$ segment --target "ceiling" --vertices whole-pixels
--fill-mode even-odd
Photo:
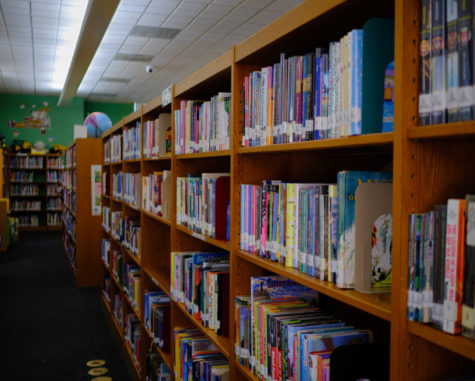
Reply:
[[[205,64],[256,32],[303,1],[301,0],[121,0],[109,26],[79,86],[76,96],[94,101],[126,103],[130,102],[145,103],[157,96],[166,87],[181,80]],[[61,94],[79,34],[88,0],[0,0],[0,93],[51,95],[57,96]],[[144,69],[148,64],[154,68],[150,74]]]

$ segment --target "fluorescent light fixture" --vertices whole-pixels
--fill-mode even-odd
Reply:
[[[88,0],[83,0],[79,1],[75,1],[74,4],[77,11],[68,14],[68,18],[62,21],[62,28],[68,28],[68,39],[60,42],[58,41],[56,45],[55,56],[53,70],[52,88],[55,90],[62,90],[66,79],[79,35],[84,19],[85,14],[88,4]]]

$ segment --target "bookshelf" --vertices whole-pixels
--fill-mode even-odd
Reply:
[[[61,201],[59,191],[60,178],[62,170],[61,162],[59,154],[14,154],[10,153],[5,155],[5,191],[10,199],[10,211],[11,215],[19,218],[19,229],[24,231],[27,230],[61,230]]]
[[[103,171],[110,174],[109,188],[103,195],[103,204],[126,215],[140,218],[140,260],[132,257],[106,229],[101,229],[103,238],[110,239],[112,249],[123,251],[124,261],[140,265],[141,297],[145,290],[158,289],[170,295],[170,252],[193,250],[225,251],[230,253],[231,281],[229,299],[230,333],[228,337],[219,335],[207,328],[189,313],[183,304],[171,301],[171,339],[174,327],[182,326],[195,327],[214,343],[229,361],[231,380],[258,379],[235,360],[234,298],[250,292],[250,277],[271,274],[281,275],[320,292],[323,309],[359,327],[373,329],[375,342],[386,344],[390,350],[390,380],[432,380],[474,374],[475,342],[462,337],[448,335],[429,326],[406,321],[409,213],[427,210],[450,197],[461,197],[475,189],[473,174],[475,164],[471,158],[475,140],[475,122],[417,127],[419,2],[411,0],[382,1],[364,0],[327,0],[322,2],[306,1],[174,86],[171,105],[162,106],[160,95],[115,125],[103,138],[104,147],[127,126],[135,126],[139,120],[141,126],[165,113],[174,114],[184,100],[206,99],[220,92],[231,92],[231,121],[230,148],[223,151],[175,154],[175,134],[172,130],[172,154],[157,157],[103,162]],[[257,184],[266,179],[280,179],[292,181],[334,182],[340,170],[384,170],[393,172],[393,225],[392,288],[390,293],[368,295],[352,290],[339,289],[329,282],[323,281],[240,249],[240,184]],[[278,62],[280,53],[304,54],[318,46],[326,46],[354,28],[359,28],[371,17],[393,17],[395,38],[395,123],[394,132],[344,137],[333,139],[251,147],[242,147],[242,84],[246,75],[265,66]],[[204,172],[230,172],[230,240],[211,239],[178,224],[176,216],[176,178]],[[154,171],[172,170],[172,197],[170,218],[159,217],[139,206],[135,208],[112,196],[112,175],[121,172],[132,172],[147,176]],[[124,323],[114,320],[114,297],[125,293],[108,265],[103,262],[103,275],[113,278],[110,297],[104,301],[119,332],[123,336]],[[143,349],[137,376],[145,379],[145,354],[153,341],[142,320],[141,345]],[[172,366],[175,356],[173,345],[168,353],[156,348],[168,365]],[[123,317],[133,310],[125,295],[122,299]],[[137,316],[144,316],[142,301]],[[136,364],[129,349],[130,360]]]
[[[102,141],[97,138],[78,138],[68,146],[63,155],[64,169],[61,179],[63,194],[62,212],[63,222],[63,243],[75,278],[76,286],[81,287],[100,286],[102,281],[100,258],[100,229],[101,213],[93,215],[92,208],[91,179],[91,165],[101,165]],[[98,211],[102,210],[99,205]]]

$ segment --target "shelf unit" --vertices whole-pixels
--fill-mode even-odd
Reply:
[[[62,170],[61,162],[59,154],[15,154],[9,153],[5,155],[5,191],[10,199],[10,212],[12,216],[23,218],[32,216],[36,216],[39,224],[31,225],[20,225],[19,229],[24,231],[45,230],[61,230],[61,218],[60,211],[48,205],[54,199],[56,207],[60,201],[59,187]],[[33,201],[40,202],[40,207],[32,209],[28,208],[19,208],[15,207],[15,202]],[[23,165],[19,166],[19,161],[24,159],[28,161],[31,158],[37,158],[39,166],[30,168]],[[28,195],[24,193],[22,188],[29,185],[34,185],[38,186],[38,192],[34,195]],[[32,180],[18,180],[17,174],[21,179],[21,174],[32,176]],[[14,192],[14,187],[19,188],[22,192]]]
[[[68,146],[63,156],[64,170],[62,177],[63,200],[62,207],[63,229],[63,244],[75,277],[76,286],[81,287],[100,286],[102,283],[100,258],[101,220],[101,214],[92,215],[91,170],[91,165],[101,165],[102,143],[100,138],[78,138]]]
[[[192,250],[224,250],[230,252],[231,270],[231,283],[229,299],[230,337],[216,335],[188,313],[182,304],[172,302],[170,336],[175,326],[191,326],[197,328],[214,343],[229,360],[231,380],[258,379],[234,360],[234,296],[250,294],[250,276],[279,274],[320,292],[320,301],[324,309],[359,327],[373,329],[375,342],[386,344],[390,350],[390,380],[430,380],[474,374],[475,343],[462,337],[448,335],[429,326],[406,321],[408,222],[410,213],[427,210],[450,197],[461,197],[475,189],[475,178],[470,175],[475,168],[471,153],[475,145],[475,121],[424,127],[417,127],[419,2],[412,0],[379,1],[373,0],[326,0],[322,2],[306,1],[232,49],[173,86],[172,104],[162,107],[160,95],[114,126],[103,138],[104,143],[123,130],[125,126],[154,119],[162,112],[172,113],[179,108],[182,99],[207,99],[221,91],[231,91],[231,134],[230,149],[225,151],[175,155],[175,136],[172,132],[172,155],[153,159],[130,160],[103,164],[103,170],[112,174],[130,168],[147,175],[156,170],[170,169],[172,173],[172,207],[170,219],[163,219],[139,208],[132,208],[108,195],[103,195],[103,203],[112,209],[141,217],[141,296],[148,289],[160,289],[170,295],[170,252]],[[386,294],[368,295],[352,290],[342,290],[327,282],[316,279],[289,268],[240,250],[240,184],[259,184],[263,179],[280,179],[292,181],[335,182],[337,171],[344,170],[388,170],[393,172],[393,224],[392,291]],[[242,147],[242,85],[244,77],[254,70],[278,62],[281,51],[287,55],[302,54],[336,40],[353,28],[360,28],[370,17],[395,17],[395,126],[393,132],[315,141],[257,147]],[[231,241],[214,240],[178,225],[176,218],[176,177],[202,172],[231,172]],[[150,348],[150,334],[142,322],[143,354]],[[173,347],[168,354],[160,351],[167,364],[173,365]],[[110,237],[111,246],[121,246],[102,228],[103,237]],[[115,282],[113,293],[123,293],[121,287]],[[142,379],[145,360],[143,355],[141,359]],[[104,274],[113,272],[104,264]],[[124,310],[131,310],[124,299]],[[139,314],[143,316],[143,302]]]

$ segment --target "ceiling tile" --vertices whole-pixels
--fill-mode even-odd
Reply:
[[[147,26],[157,27],[161,25],[166,19],[168,15],[169,14],[144,13],[138,21],[137,23],[138,25]]]
[[[170,43],[170,40],[166,39],[161,39],[151,38],[143,47],[139,52],[140,54],[151,55],[155,56],[164,48]]]
[[[193,17],[183,16],[179,16],[171,15],[162,25],[162,27],[169,28],[180,29],[180,30],[185,28],[193,19]]]
[[[205,18],[200,16],[200,17],[194,20],[187,28],[188,31],[194,32],[198,32],[202,33],[207,31],[208,30],[216,24],[217,24],[217,20],[214,18]]]
[[[222,4],[212,3],[200,14],[200,19],[201,17],[210,18],[214,18],[219,19],[223,17],[231,11],[234,7],[230,5],[226,5]]]
[[[172,15],[181,16],[194,17],[198,15],[199,13],[207,7],[207,3],[187,2],[182,2],[175,10]]]

